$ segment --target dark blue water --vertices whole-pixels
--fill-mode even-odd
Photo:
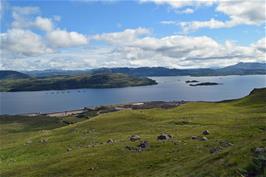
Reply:
[[[59,91],[46,91],[24,92],[2,92],[0,96],[1,100],[0,114],[10,114],[31,113],[35,113],[39,112],[43,113],[69,110],[93,106],[123,103],[162,100],[167,101],[176,100],[199,101],[218,101],[228,99],[233,99],[242,97],[248,94],[254,88],[266,87],[266,75],[255,75],[251,76],[228,76],[206,77],[197,77],[181,76],[169,77],[151,77],[160,84],[152,86],[135,87],[108,89],[83,89]],[[186,80],[192,80],[194,79],[203,82],[215,82],[222,83],[222,85],[212,86],[204,86],[192,87],[185,83]]]

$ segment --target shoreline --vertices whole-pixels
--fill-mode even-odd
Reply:
[[[153,101],[141,102],[137,102],[122,104],[118,104],[90,107],[86,107],[78,109],[68,110],[64,111],[60,111],[44,113],[27,113],[17,114],[13,116],[27,116],[31,117],[40,116],[59,117],[72,116],[78,115],[87,112],[96,112],[96,114],[100,114],[105,113],[118,111],[125,110],[147,109],[158,108],[168,109],[171,108],[176,107],[188,102],[189,101],[185,101],[181,100],[182,101]],[[0,115],[0,116],[4,116],[5,115]]]

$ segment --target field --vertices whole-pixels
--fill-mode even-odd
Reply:
[[[0,176],[7,177],[11,176],[24,177],[90,176],[103,177],[109,176],[146,177],[150,176],[161,177],[209,177],[266,176],[266,89],[255,89],[249,96],[241,99],[216,103],[194,102],[184,104],[175,108],[164,109],[128,110],[104,114],[90,118],[84,118],[76,123],[69,125],[64,124],[63,119],[79,119],[74,117],[65,118],[1,116],[0,133],[1,142],[0,155],[1,160],[0,171]],[[161,133],[167,133],[173,137],[167,140],[156,140]],[[141,139],[133,142],[128,139],[132,135],[139,135]],[[148,146],[142,149],[137,147],[144,140],[148,142]],[[209,130],[209,135],[202,135],[203,130]]]

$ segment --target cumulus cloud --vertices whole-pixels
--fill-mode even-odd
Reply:
[[[68,32],[64,30],[57,29],[47,33],[46,37],[48,41],[52,46],[60,48],[61,47],[68,47],[77,46],[81,45],[86,44],[88,43],[88,39],[82,34],[75,32]]]
[[[3,60],[11,61],[11,59],[15,60],[20,59],[25,59],[26,57],[39,56],[41,57],[43,55],[56,52],[57,48],[64,48],[82,45],[88,43],[87,37],[82,34],[75,32],[69,32],[58,28],[54,29],[54,20],[58,21],[60,18],[58,15],[51,19],[44,17],[38,16],[41,10],[37,7],[30,7],[12,7],[12,13],[13,21],[9,30],[4,33],[0,33],[1,41],[1,55],[4,59]],[[46,33],[45,35],[41,35],[34,32],[33,33],[33,29],[38,29]]]
[[[45,45],[44,44],[40,36],[28,30],[20,29],[10,29],[5,33],[1,33],[1,49],[3,53],[4,57],[11,58],[20,57],[35,56],[46,53],[50,53],[54,51],[53,50]]]
[[[265,61],[266,47],[265,38],[259,40],[247,46],[242,46],[230,41],[220,43],[210,37],[206,36],[170,35],[162,37],[155,37],[150,29],[141,27],[133,29],[128,29],[118,32],[113,32],[98,34],[88,37],[87,35],[72,31],[68,31],[57,27],[57,23],[61,18],[56,16],[48,18],[40,16],[40,9],[35,7],[15,7],[13,10],[13,22],[10,29],[0,35],[1,41],[1,48],[0,53],[3,58],[0,64],[0,68],[9,69],[58,69],[62,68],[69,69],[80,69],[104,67],[126,67],[159,66],[178,68],[211,67],[223,66],[240,62]],[[225,3],[220,6],[221,2],[211,1],[179,1],[153,0],[157,4],[167,4],[179,11],[183,13],[192,13],[189,7],[217,4],[216,10],[229,16],[229,21],[223,21],[211,19],[206,22],[184,22],[182,27],[188,31],[206,27],[213,28],[221,28],[226,26],[230,27],[236,24],[258,24],[262,23],[263,15],[252,7],[232,9],[238,5]],[[107,44],[97,47],[93,47],[93,45],[87,45],[91,40],[104,42]],[[179,25],[179,22],[168,20],[170,21],[161,21],[162,24],[170,24]],[[37,28],[42,33],[35,33]],[[143,2],[151,2],[151,0],[143,0]],[[67,50],[71,47],[76,47],[69,50]],[[256,5],[256,8],[261,8]]]
[[[169,36],[161,38],[152,38],[148,37],[141,39],[136,40],[131,46],[142,49],[144,51],[151,51],[155,53],[153,54],[158,54],[162,57],[166,57],[172,60],[177,64],[179,62],[189,60],[193,61],[198,60],[202,62],[202,63],[207,62],[214,59],[219,60],[219,59],[228,60],[234,59],[243,60],[253,58],[259,59],[263,59],[260,52],[256,51],[253,46],[246,47],[242,46],[238,46],[233,43],[229,41],[225,42],[225,44],[221,44],[217,42],[213,39],[209,37],[205,36],[196,37],[176,35],[172,35],[174,36]]]
[[[211,19],[207,21],[200,21],[184,22],[180,23],[180,25],[185,32],[190,31],[194,31],[201,28],[209,28],[213,29],[218,28],[230,28],[239,25],[260,25],[266,22],[266,16],[265,12],[266,8],[266,4],[265,1],[252,1],[245,0],[241,1],[217,1],[218,4],[215,11],[223,13],[229,17],[229,20],[225,21],[217,20],[215,19]]]
[[[39,29],[43,31],[51,31],[53,28],[53,20],[51,19],[39,16],[36,16],[40,13],[40,9],[37,7],[28,6],[26,7],[13,7],[12,12],[12,16],[14,20],[13,19],[12,25],[11,23],[12,28],[21,29],[26,29],[35,28]]]
[[[83,48],[84,49],[79,48],[75,50],[51,53],[40,56],[36,56],[28,57],[22,60],[5,60],[3,63],[3,67],[17,69],[17,67],[25,69],[58,69],[62,68],[69,69],[83,69],[105,67],[131,67],[154,66],[160,66],[174,68],[216,67],[220,65],[220,67],[241,62],[264,62],[266,51],[263,45],[266,39],[262,39],[249,46],[240,46],[231,41],[227,41],[224,43],[219,43],[210,37],[204,36],[197,37],[177,35],[165,36],[167,37],[158,38],[149,36],[139,37],[132,40],[125,40],[123,44],[116,45],[110,44],[107,46]]]
[[[34,23],[34,27],[35,26],[40,29],[44,31],[51,31],[53,28],[53,24],[51,19],[45,18],[39,16],[37,17],[36,18]]]
[[[53,51],[54,48],[48,48],[41,42],[41,38],[35,34],[29,31],[23,30],[18,31],[12,34],[19,34],[11,36],[11,31],[7,34],[1,35],[1,38],[5,40],[3,44],[8,48],[9,53],[20,51],[21,55],[17,55],[15,59],[3,60],[1,67],[16,69],[57,69],[61,68],[70,69],[80,69],[104,67],[131,67],[154,66],[160,66],[174,68],[216,67],[219,66],[224,66],[241,62],[265,61],[265,56],[266,52],[265,45],[265,38],[259,40],[248,46],[241,46],[231,41],[227,41],[224,43],[220,43],[209,37],[203,36],[171,35],[159,38],[152,36],[150,30],[143,28],[138,28],[134,29],[127,29],[120,32],[99,34],[91,37],[91,40],[103,41],[108,43],[108,45],[95,48],[91,46],[63,52]],[[54,30],[46,34],[53,34],[54,36],[48,41],[59,47],[69,46],[74,43],[78,45],[86,43],[87,39],[77,34],[60,30]],[[16,39],[20,39],[19,36],[27,37],[27,41],[18,40],[22,42],[17,44]],[[29,56],[25,58],[21,59],[24,56]],[[15,41],[12,43],[7,41]],[[35,46],[27,46],[29,44]],[[61,42],[56,43],[56,40]]]
[[[266,60],[266,54],[265,56],[266,52],[266,37],[263,38],[259,40],[255,43],[251,45],[253,47],[257,50],[261,52],[263,55],[264,53],[264,57]]]
[[[117,45],[126,43],[125,42],[125,41],[130,42],[134,41],[137,38],[141,36],[149,35],[152,32],[148,29],[144,28],[138,28],[134,29],[127,29],[121,32],[106,33],[98,35],[95,35],[92,39],[105,41],[111,44]]]
[[[151,2],[155,3],[159,5],[166,4],[170,6],[175,9],[180,9],[186,7],[193,7],[204,6],[215,5],[215,11],[224,14],[228,16],[229,20],[224,21],[212,18],[210,20],[202,21],[190,21],[184,22],[178,23],[180,22],[171,21],[171,23],[164,23],[164,20],[162,24],[174,25],[178,25],[182,28],[184,32],[194,31],[203,28],[209,28],[213,29],[222,28],[230,28],[239,25],[258,25],[265,24],[266,19],[266,15],[265,13],[266,9],[266,5],[265,1],[261,0],[252,1],[248,0],[241,0],[243,1],[235,0],[230,1],[226,0],[212,0],[202,1],[186,0],[182,1],[166,0],[141,0],[141,2]],[[194,12],[192,8],[188,8],[184,10],[177,10],[176,13],[185,13],[189,14]]]

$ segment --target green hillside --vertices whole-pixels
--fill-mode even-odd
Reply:
[[[266,150],[266,88],[254,90],[249,96],[242,99],[217,103],[197,102],[187,103],[175,108],[167,109],[127,110],[100,115],[71,125],[65,125],[62,120],[67,119],[78,119],[74,117],[57,118],[37,117],[11,117],[1,116],[0,133],[1,143],[0,156],[1,160],[0,171],[0,176],[35,177],[79,176],[107,177],[105,176],[117,177],[121,176],[128,177],[167,177],[220,177],[265,176]],[[156,140],[161,133],[167,133],[173,137],[167,140]],[[142,139],[132,142],[128,139],[132,135],[138,135]],[[148,146],[142,149],[137,147],[144,140],[148,142]],[[203,130],[208,130],[209,135],[202,135]]]
[[[51,90],[60,90],[71,89],[94,88],[116,88],[134,86],[138,86],[151,85],[156,84],[156,81],[148,78],[131,76],[125,74],[113,73],[100,73],[98,74],[93,74],[73,76],[53,76],[40,78],[20,79],[12,79],[0,81],[1,86],[0,91],[12,92],[19,91],[30,91]]]

